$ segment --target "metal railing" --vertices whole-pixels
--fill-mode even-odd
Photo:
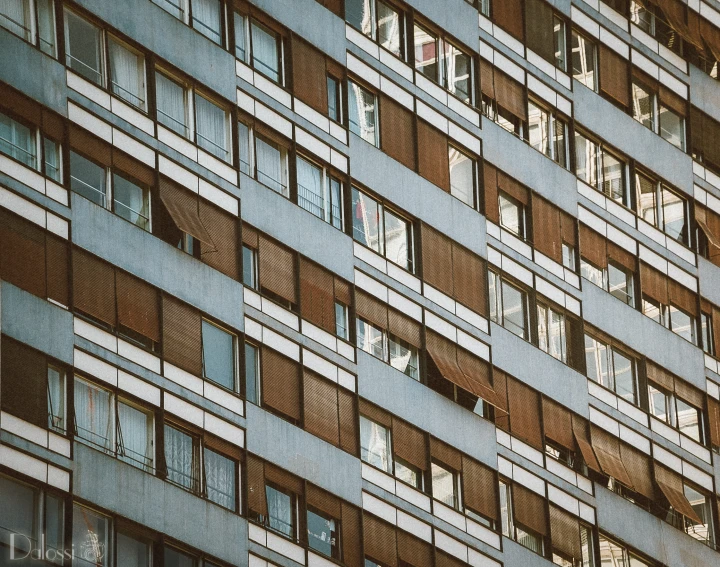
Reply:
[[[299,183],[298,184],[298,205],[319,218],[324,219],[324,199],[322,195],[319,195],[315,192]]]
[[[139,109],[143,109],[145,101],[140,97],[131,91],[125,88],[117,82],[113,80],[111,83],[113,93],[117,95],[127,102]]]
[[[73,187],[73,191],[79,194],[104,207],[105,205],[105,200],[106,196],[104,190],[101,190],[91,185],[76,177],[71,175],[71,187],[72,185],[72,180],[80,184],[85,187],[90,191],[89,195],[79,191]],[[99,202],[95,199],[92,198],[92,196],[95,192],[99,197]]]
[[[0,137],[0,151],[20,161],[29,167],[35,169],[37,161],[36,155],[32,152],[25,149],[17,145],[10,140],[1,136]],[[3,143],[10,147],[10,151],[4,151],[3,147]]]
[[[228,161],[229,157],[229,150],[225,147],[218,144],[212,140],[204,136],[199,132],[197,132],[196,135],[198,139],[198,145],[203,148],[209,151],[214,155],[224,161]]]
[[[157,112],[160,119],[159,121],[164,125],[170,128],[175,132],[187,138],[189,134],[189,127],[185,123],[178,120],[161,110],[158,105]],[[182,131],[178,131],[178,126],[180,127]],[[170,121],[170,123],[167,122],[163,119],[166,119]]]
[[[102,84],[102,74],[100,70],[95,69],[81,60],[75,57],[69,53],[67,53],[67,57],[69,65],[73,70],[83,73],[71,63],[76,62],[97,78],[92,80],[97,84]]]

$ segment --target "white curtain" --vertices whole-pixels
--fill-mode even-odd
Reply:
[[[0,0],[0,26],[3,27],[27,40],[31,40],[30,19],[30,11],[29,0]]]
[[[251,151],[250,140],[250,128],[246,125],[242,123],[239,123],[238,128],[239,151],[240,163],[240,171],[248,175],[252,175],[252,164],[250,152]]]
[[[113,41],[109,42],[110,67],[113,93],[137,107],[144,108],[144,86],[141,82],[141,74],[140,70],[141,66],[140,58],[135,54]]]
[[[324,218],[324,194],[322,180],[322,169],[301,158],[297,158],[297,177],[299,205],[320,218]]]
[[[44,52],[54,57],[55,55],[55,27],[54,6],[52,0],[37,0],[39,43],[40,49]]]
[[[467,204],[473,207],[474,201],[474,172],[472,160],[457,149],[450,147],[449,153],[450,171],[451,193],[458,198]]]
[[[256,136],[256,163],[259,181],[279,193],[286,195],[286,189],[284,181],[284,161],[283,156],[280,150],[277,146]]]
[[[361,417],[360,422],[360,430],[363,454],[363,459],[367,462],[389,473],[391,472],[391,463],[389,457],[388,437],[386,428],[366,418]]]
[[[0,112],[0,151],[24,163],[31,168],[36,168],[36,153],[35,140],[30,129],[5,115]]]
[[[268,76],[275,81],[279,81],[279,64],[278,43],[276,37],[256,24],[252,22],[252,42],[253,66],[262,73]]]
[[[122,567],[149,567],[149,560],[150,556],[149,547],[147,543],[126,535],[117,531],[116,540],[118,564],[122,564]]]
[[[165,425],[165,457],[167,469],[167,479],[188,489],[193,488],[193,441],[190,436],[178,430]]]
[[[247,50],[246,27],[246,23],[247,21],[245,17],[235,13],[234,15],[235,37],[235,49],[236,57],[247,64]]]
[[[174,82],[160,73],[156,73],[156,87],[158,114],[158,120],[167,127],[183,136],[187,137],[188,134],[186,121],[185,100],[185,93],[183,87]]]
[[[75,420],[78,436],[108,451],[112,451],[113,416],[110,393],[80,380],[75,380]]]
[[[217,157],[225,161],[229,160],[229,153],[227,149],[226,122],[226,115],[224,110],[197,94],[195,98],[196,114],[196,126],[198,137],[198,145],[202,147]]]
[[[152,461],[151,446],[149,442],[148,417],[145,413],[124,403],[118,403],[118,458],[148,471],[152,469]]]
[[[192,5],[192,14],[194,22],[193,27],[213,41],[219,44],[222,44],[221,25],[221,6],[219,0],[193,0]]]
[[[52,367],[48,367],[48,403],[49,427],[63,431],[65,427],[65,423],[64,418],[65,414],[64,405],[64,393],[65,389],[64,374]]]
[[[235,463],[231,460],[209,449],[205,449],[204,454],[204,465],[207,496],[210,500],[226,508],[235,510]]]
[[[290,496],[274,489],[271,487],[266,487],[269,526],[270,528],[286,535],[292,538],[292,501]]]

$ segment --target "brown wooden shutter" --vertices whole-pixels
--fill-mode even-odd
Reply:
[[[669,301],[667,280],[667,276],[646,264],[642,261],[640,265],[641,287],[642,293],[647,295],[656,301],[664,305],[668,305]]]
[[[708,20],[700,18],[699,26],[701,35],[707,46],[712,56],[716,61],[720,61],[720,28],[714,25]]]
[[[636,448],[630,446],[624,442],[620,442],[620,452],[622,460],[629,477],[635,490],[652,501],[655,500],[655,494],[652,477],[651,468],[650,457]]]
[[[427,352],[440,373],[445,379],[463,389],[472,393],[473,386],[464,372],[459,366],[457,358],[457,345],[444,337],[430,330],[426,330],[426,344]]]
[[[318,0],[321,4],[333,13],[339,17],[343,17],[343,7],[344,5],[343,0]]]
[[[493,405],[497,405],[496,394],[491,385],[491,368],[489,362],[485,361],[468,351],[460,347],[456,347],[457,364],[465,377],[465,389],[471,393],[486,400]]]
[[[510,432],[539,450],[543,450],[541,421],[540,420],[540,399],[539,394],[521,382],[513,378],[508,378],[508,393],[510,420]]]
[[[348,567],[363,567],[365,563],[363,554],[362,519],[360,510],[348,503],[343,501],[341,505],[341,523],[342,545],[343,563]]]
[[[665,369],[655,364],[651,360],[647,359],[646,362],[646,370],[647,378],[651,381],[670,392],[674,392],[675,388],[675,376]]]
[[[416,166],[416,153],[415,146],[414,117],[412,112],[388,96],[380,95],[380,137],[382,149],[390,156],[415,172]],[[444,152],[447,158],[447,147]]]
[[[294,304],[297,302],[295,268],[295,253],[290,250],[261,235],[259,245],[259,271],[260,285],[265,289]]]
[[[304,490],[304,480],[275,465],[265,462],[265,479],[267,483],[271,483],[288,490],[294,494],[302,497]]]
[[[353,455],[357,455],[359,451],[358,426],[358,415],[356,403],[356,397],[353,393],[338,387],[339,426],[340,432],[340,447],[346,451]]]
[[[393,418],[392,429],[392,442],[394,454],[400,458],[423,471],[427,469],[427,450],[424,433],[418,429],[404,421]]]
[[[165,360],[197,376],[202,375],[202,320],[200,312],[186,303],[167,295],[163,295],[163,353]]]
[[[599,463],[603,473],[615,479],[630,488],[634,489],[633,483],[624,466],[620,452],[620,440],[597,426],[591,425],[591,433],[592,447]]]
[[[0,101],[2,101],[2,106],[29,122],[35,125],[39,125],[41,121],[42,110],[42,106],[19,91],[7,85],[0,85]]]
[[[392,427],[392,415],[388,412],[360,398],[359,403],[359,410],[360,414],[377,423],[389,429]]]
[[[534,248],[562,265],[562,239],[560,210],[545,199],[533,194],[532,197],[532,216],[533,238]],[[535,0],[537,3],[541,0]]]
[[[572,420],[573,430],[573,434],[584,460],[588,468],[596,472],[600,473],[601,469],[590,441],[589,430],[587,421],[579,416],[573,415]]]
[[[688,102],[679,96],[673,91],[669,89],[664,85],[660,85],[659,90],[660,103],[685,119],[688,113],[687,110]]]
[[[481,88],[482,94],[494,100],[495,99],[494,74],[494,66],[490,62],[481,57],[480,62]]]
[[[446,236],[423,222],[421,229],[422,263],[424,281],[447,295],[452,296],[454,291],[452,265],[452,241]]]
[[[263,461],[253,456],[248,454],[246,461],[248,496],[248,511],[259,515],[266,516],[268,515],[267,503],[265,487],[265,480],[264,465]]]
[[[112,146],[105,141],[90,133],[84,129],[71,123],[69,130],[69,139],[71,148],[76,151],[86,156],[92,160],[107,167],[112,166]]]
[[[439,550],[436,546],[435,551],[435,567],[466,567],[466,563],[457,558]]]
[[[398,558],[414,567],[433,567],[432,550],[432,546],[428,543],[411,535],[403,530],[397,530]]]
[[[530,194],[527,188],[522,185],[516,180],[502,171],[498,170],[498,187],[526,207],[530,205]]]
[[[268,348],[262,348],[262,360],[263,404],[299,422],[301,418],[300,409],[301,392],[300,387],[300,369],[298,363]]]
[[[418,166],[418,173],[445,191],[450,193],[449,160],[449,153],[447,136],[424,121],[417,119],[417,128]]]
[[[179,230],[207,245],[213,247],[214,243],[207,229],[200,218],[198,196],[187,190],[162,177],[159,184],[159,196],[168,213]]]
[[[485,160],[483,164],[484,194],[484,200],[485,214],[488,220],[499,225],[499,210],[497,176],[497,169]]]
[[[2,361],[0,384],[0,397],[2,410],[44,429],[48,429],[48,398],[47,361],[45,355],[3,335],[1,343],[0,357]]]
[[[669,302],[695,317],[699,316],[698,307],[698,299],[696,293],[687,288],[678,282],[671,278],[667,278]]]
[[[556,550],[573,559],[573,565],[578,560],[582,559],[582,553],[580,543],[580,526],[578,518],[559,508],[551,504],[549,508],[551,538],[553,550]]]
[[[307,431],[336,446],[339,446],[339,434],[337,386],[323,379],[306,369],[303,376],[304,422],[304,427]]]
[[[708,260],[714,264],[720,267],[720,216],[711,209],[707,209],[696,203],[695,206],[695,218],[697,224],[705,235],[708,242]]]
[[[487,317],[487,269],[482,258],[456,243],[452,242],[452,258],[454,291],[453,296],[456,300],[477,313]]]
[[[720,447],[720,402],[712,397],[707,396],[708,410],[708,417],[711,445],[715,447]]]
[[[116,312],[116,294],[115,269],[109,264],[76,247],[72,252],[73,268],[73,299],[74,307],[91,316],[104,322],[113,327],[117,325]]]
[[[42,298],[47,298],[46,273],[45,234],[39,227],[24,219],[0,208],[0,273],[1,278],[26,291]]]
[[[259,246],[259,234],[257,230],[249,225],[242,222],[241,229],[242,241],[244,245],[257,250]]]
[[[608,259],[615,262],[630,272],[635,273],[637,269],[636,263],[637,261],[637,256],[621,247],[611,241],[607,241],[607,251]]]
[[[239,281],[241,277],[238,244],[239,236],[238,225],[239,221],[237,217],[200,198],[199,203],[199,216],[214,245],[201,244],[201,258],[203,262],[231,278]]]
[[[70,306],[70,300],[69,273],[70,269],[69,262],[69,242],[46,232],[46,263],[47,285],[47,297],[66,306]],[[0,266],[0,274],[2,269]]]
[[[342,503],[340,498],[322,489],[308,483],[306,491],[306,500],[308,505],[324,513],[337,520],[341,520],[342,514]]]
[[[705,393],[692,385],[679,378],[675,379],[675,394],[680,398],[702,411],[704,406],[705,398],[706,397]]]
[[[527,121],[527,108],[524,85],[505,74],[497,69],[494,70],[496,103],[522,121]]]
[[[335,310],[334,277],[331,273],[319,266],[301,257],[300,262],[300,301],[301,317],[334,335],[336,331],[335,324]]]
[[[140,279],[118,270],[116,274],[118,323],[154,341],[159,343],[161,339],[160,326],[159,299],[158,290],[146,282]]]
[[[113,167],[119,169],[121,173],[125,174],[135,180],[148,187],[155,186],[155,172],[154,168],[150,167],[116,148],[113,148],[113,153],[112,157],[113,163]]]
[[[503,0],[501,1],[496,1],[492,3],[492,18],[494,22],[518,40],[523,42],[523,9],[522,0]]]
[[[453,470],[458,473],[462,471],[463,456],[461,452],[446,443],[431,436],[430,441],[430,450],[432,459],[436,460],[448,466]]]
[[[513,482],[512,487],[512,499],[514,518],[517,522],[543,536],[549,535],[548,530],[546,512],[546,500],[541,496],[517,483]]]
[[[498,513],[497,476],[493,470],[468,457],[463,454],[462,461],[463,466],[462,471],[463,494],[465,506],[485,517],[494,520],[498,520]]]
[[[575,443],[573,435],[572,422],[572,413],[566,408],[560,404],[544,396],[542,401],[543,415],[543,423],[545,436],[570,451],[575,452]]]
[[[603,44],[600,44],[600,51],[599,55],[600,61],[600,90],[605,94],[613,99],[626,109],[630,108],[629,66],[629,62]]]
[[[334,287],[335,299],[343,305],[350,306],[352,302],[352,286],[347,282],[336,276],[334,279]]]
[[[393,309],[388,309],[388,330],[391,334],[400,339],[419,349],[423,348],[421,338],[422,328],[420,323],[409,317]]]
[[[720,353],[720,308],[713,307],[712,312],[712,321],[713,335],[715,346],[715,352],[716,354]]]
[[[554,19],[552,7],[543,0],[525,0],[525,34],[527,47],[535,52],[547,61],[553,64],[555,63],[554,30]]]
[[[42,112],[42,126],[43,134],[57,141],[63,141],[65,133],[65,120],[62,116],[51,111],[43,107]]]
[[[324,54],[301,39],[296,35],[292,36],[292,66],[293,88],[295,96],[312,108],[324,115],[328,115],[328,100],[326,70],[326,58]]]
[[[563,241],[577,249],[577,233],[576,229],[577,221],[573,216],[563,211],[560,212],[561,220],[561,232]]]
[[[580,240],[581,256],[598,268],[603,269],[607,267],[607,250],[606,239],[598,233],[581,223],[580,228]]]
[[[676,511],[690,519],[697,524],[703,523],[684,494],[682,477],[673,471],[655,462],[654,466],[655,478],[656,483],[670,504]]]
[[[397,541],[396,530],[394,526],[368,513],[363,513],[364,545],[365,554],[377,562],[388,567],[397,567]]]
[[[356,288],[355,294],[356,310],[357,316],[378,326],[385,331],[388,326],[388,310],[387,305],[368,293]]]

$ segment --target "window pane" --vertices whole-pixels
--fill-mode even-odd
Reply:
[[[72,151],[70,153],[70,162],[71,190],[101,206],[105,207],[105,199],[106,193],[105,184],[106,182],[105,169],[84,158]]]
[[[39,46],[42,51],[52,57],[56,57],[56,50],[55,46],[56,40],[56,30],[54,4],[52,0],[37,0],[36,3],[38,14],[38,24]],[[0,15],[0,23],[4,19]]]
[[[712,524],[712,515],[709,498],[704,495],[687,484],[684,484],[684,495],[702,522],[696,523],[688,518],[686,518],[687,526],[685,531],[694,538],[704,542],[710,543],[713,541]]]
[[[600,535],[599,538],[599,545],[600,561],[602,566],[615,567],[631,567],[630,565],[626,565],[624,552],[623,548]]]
[[[194,472],[195,459],[193,438],[189,435],[166,424],[164,428],[165,457],[167,472],[167,480],[177,484],[187,489],[193,489],[196,478]]]
[[[235,463],[230,459],[211,450],[206,448],[204,453],[205,480],[208,499],[222,506],[231,510],[235,510],[236,470]]]
[[[439,78],[438,51],[438,39],[433,35],[415,24],[414,29],[415,63],[415,70],[433,81],[438,82]]]
[[[280,533],[288,537],[293,538],[293,516],[294,512],[293,507],[293,499],[290,495],[280,491],[270,486],[266,486],[266,494],[268,509],[268,522],[270,529]]]
[[[581,273],[582,277],[586,279],[595,285],[599,287],[604,288],[603,276],[603,271],[586,261],[587,260],[581,259]]]
[[[109,519],[87,508],[74,504],[72,529],[73,527],[72,541],[75,552],[72,560],[73,567],[106,567],[110,563],[109,559],[111,555],[109,525]]]
[[[614,389],[610,374],[608,372],[608,347],[586,334],[585,341],[586,365],[587,375],[590,379],[610,389]]]
[[[269,140],[268,141],[256,135],[255,140],[257,177],[260,182],[286,197],[288,196],[287,185],[287,177],[286,154],[285,149],[278,144]]]
[[[355,240],[363,244],[378,253],[382,253],[382,248],[380,228],[380,208],[378,202],[353,187],[352,192],[352,207],[354,212],[353,219],[353,236]]]
[[[695,344],[695,326],[693,318],[688,314],[684,312],[672,305],[669,306],[671,330],[678,335]]]
[[[225,110],[201,96],[195,95],[196,122],[197,140],[198,145],[220,159],[227,162],[230,161],[230,153],[228,149],[227,129],[227,116]]]
[[[192,15],[193,21],[192,26],[201,33],[219,45],[222,45],[221,22],[221,5],[220,0],[193,0],[192,5]]]
[[[455,483],[454,474],[447,470],[443,467],[435,463],[431,463],[432,485],[432,489],[433,497],[451,508],[455,508]]]
[[[377,145],[376,128],[376,99],[374,94],[353,82],[349,82],[348,100],[349,112],[349,128],[351,132],[361,137],[370,144]]]
[[[146,542],[124,534],[117,531],[116,540],[118,564],[124,567],[150,567],[150,560],[151,554],[150,545]]]
[[[525,293],[502,281],[502,288],[503,316],[503,326],[513,333],[522,338],[527,338],[526,327],[526,314]]]
[[[528,102],[528,120],[529,142],[531,146],[547,156],[551,156],[550,143],[550,121],[548,113],[538,107],[532,102]]]
[[[348,23],[369,37],[374,37],[374,0],[345,0],[345,16]]]
[[[202,326],[203,366],[204,377],[230,390],[235,390],[235,356],[234,343],[235,339],[233,335],[208,322],[203,319]]]
[[[451,188],[451,194],[469,206],[474,207],[474,190],[475,164],[474,160],[457,149],[449,145],[450,182]]]
[[[395,337],[389,337],[389,353],[391,366],[402,372],[415,380],[419,380],[418,359],[418,353],[416,348],[405,342]]]
[[[88,80],[99,85],[103,84],[102,67],[102,56],[101,33],[100,29],[66,9],[65,19],[67,65],[74,71]]]
[[[645,8],[640,6],[635,0],[631,4],[630,14],[631,12],[631,21],[647,34],[652,35],[653,33],[653,16],[652,12]]]
[[[24,125],[1,113],[0,114],[0,152],[16,159],[31,168],[36,169],[36,153],[35,138],[32,131]]]
[[[237,58],[244,62],[247,62],[247,51],[248,47],[247,44],[246,29],[247,21],[245,17],[235,12],[234,17],[235,45],[235,54]]]
[[[254,21],[251,23],[252,45],[252,62],[255,69],[276,82],[280,82],[280,65],[279,42],[275,33]]]
[[[522,206],[516,201],[510,197],[502,193],[499,195],[500,217],[500,222],[502,226],[520,237],[524,237],[524,227],[522,211]]]
[[[160,73],[156,73],[156,100],[158,119],[159,122],[182,136],[189,137],[189,129],[187,123],[186,100],[185,88]]]
[[[109,42],[110,76],[112,92],[132,105],[141,109],[145,109],[145,95],[144,60],[142,56],[127,49],[111,38]]]
[[[49,139],[45,138],[44,141],[44,149],[45,175],[60,184],[63,184],[62,173],[61,145],[60,144]]]
[[[245,378],[246,398],[248,402],[259,404],[258,362],[257,348],[251,344],[245,343]]]
[[[499,278],[494,272],[490,271],[488,275],[489,299],[490,307],[489,311],[490,313],[490,320],[501,323],[498,318],[498,316],[501,310],[501,303]]]
[[[114,423],[111,394],[107,391],[76,378],[74,388],[74,404],[76,432],[78,437],[108,451],[113,451],[113,437]]]
[[[48,426],[52,429],[62,432],[65,432],[65,373],[54,367],[48,366],[48,411],[49,421]]]
[[[392,461],[390,451],[390,431],[385,427],[372,421],[364,416],[360,416],[361,458],[364,461],[390,474],[392,473]]]
[[[592,90],[595,90],[595,70],[596,66],[595,45],[573,30],[572,35],[572,70],[574,78]]]
[[[443,41],[445,48],[445,56],[444,61],[447,84],[445,85],[448,90],[460,99],[470,104],[472,95],[472,61],[469,55],[466,54],[451,44]]]
[[[38,506],[38,491],[26,484],[14,481],[7,477],[0,475],[0,543],[9,546],[11,534],[20,534],[36,542],[36,510]],[[25,538],[17,537],[14,542],[16,553],[21,556],[30,551],[31,545]],[[3,551],[3,556],[8,552]]]
[[[576,161],[576,175],[590,186],[597,187],[598,179],[598,148],[595,143],[576,132],[575,137]]]
[[[603,192],[609,197],[617,202],[624,203],[625,197],[624,163],[606,150],[603,150]]]
[[[345,340],[349,340],[348,313],[348,308],[341,303],[335,302],[336,333],[338,337]]]
[[[6,29],[28,41],[32,41],[32,16],[30,2],[29,0],[3,0],[0,4],[0,25]]]
[[[185,15],[187,11],[187,0],[152,0],[175,17],[185,22]]]
[[[412,257],[411,236],[410,227],[408,222],[385,209],[385,254],[387,259],[407,270],[412,270]]]
[[[327,79],[328,113],[329,118],[337,122],[341,122],[340,85],[338,80],[332,77],[328,76]]]
[[[403,20],[400,13],[379,0],[377,3],[378,17],[378,41],[380,45],[398,57],[402,57],[402,30]]]
[[[633,298],[632,280],[629,274],[612,264],[608,264],[608,292],[630,306],[634,303]]]
[[[118,441],[118,458],[147,471],[152,471],[153,465],[152,429],[153,425],[151,414],[145,412],[123,402],[118,402],[118,429],[120,437]]]
[[[567,126],[565,122],[557,117],[552,117],[552,146],[553,158],[558,164],[564,168],[567,168],[567,157],[566,138]]]
[[[383,331],[368,323],[357,318],[357,347],[381,360],[385,360],[384,345],[384,340]]]
[[[164,567],[195,567],[196,563],[193,557],[174,549],[167,547],[165,547],[163,551],[164,559]]]
[[[114,202],[115,214],[131,222],[144,230],[149,230],[150,226],[149,215],[149,198],[147,190],[136,185],[114,173],[113,176]]]
[[[257,289],[255,258],[255,251],[247,246],[243,246],[243,283],[244,285],[253,289]]]
[[[633,404],[636,402],[635,389],[635,380],[634,361],[613,349],[613,365],[615,384],[615,391],[618,396]]]
[[[511,511],[511,506],[509,490],[509,486],[500,480],[499,485],[500,502],[501,520],[501,527],[503,535],[510,537],[512,524]]]
[[[338,180],[330,176],[328,182],[329,183],[330,203],[330,221],[332,225],[339,230],[343,230],[343,222],[342,183]]]
[[[669,395],[659,388],[650,383],[648,385],[648,396],[649,410],[650,414],[662,421],[671,425],[674,426],[674,420],[671,412],[670,399]]]
[[[662,311],[659,304],[655,301],[645,296],[643,296],[642,300],[643,314],[660,324],[665,324]]]
[[[331,518],[323,516],[308,509],[307,514],[308,544],[310,548],[328,557],[339,557],[339,545],[336,521]]]
[[[701,443],[701,414],[700,410],[685,402],[685,401],[677,397],[676,401],[677,405],[677,409],[678,429],[699,443]]]
[[[566,268],[574,272],[576,268],[575,261],[576,260],[574,247],[571,246],[563,242],[562,245],[562,265]]]
[[[325,203],[323,185],[323,169],[298,156],[297,161],[297,180],[298,202],[300,206],[319,218],[324,219]]]
[[[632,87],[633,118],[648,128],[654,131],[654,95],[643,85],[633,80]]]
[[[565,25],[563,21],[556,17],[554,17],[553,27],[554,37],[555,66],[561,70],[564,71],[566,67],[566,48],[565,46],[566,42]]]
[[[680,197],[663,186],[661,187],[662,199],[662,212],[664,228],[665,233],[672,238],[681,242],[686,242],[685,211],[685,201]]]
[[[395,477],[405,483],[416,488],[420,488],[421,484],[421,476],[419,470],[405,462],[395,458]]]
[[[636,173],[636,189],[638,197],[638,205],[640,217],[653,226],[657,226],[656,209],[656,183],[648,177],[640,173]]]
[[[63,564],[62,551],[65,545],[65,538],[64,523],[65,517],[64,502],[63,498],[45,493],[45,535],[46,557],[49,562],[61,565]],[[51,549],[56,554],[49,553]]]
[[[240,122],[238,125],[238,137],[239,149],[240,169],[241,173],[245,173],[247,175],[252,175],[252,162],[250,152],[251,144],[250,135],[251,135],[249,127],[245,124]]]
[[[659,110],[659,117],[660,133],[661,137],[682,150],[684,150],[684,126],[683,119],[678,115],[666,108],[661,106]]]
[[[564,362],[566,361],[565,319],[564,315],[551,309],[549,312],[548,324],[549,340],[549,354],[555,358]]]

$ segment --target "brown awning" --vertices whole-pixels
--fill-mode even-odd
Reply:
[[[587,422],[582,418],[574,415],[572,420],[573,434],[587,467],[597,472],[602,472],[589,439],[587,428]]]
[[[161,179],[159,187],[159,191],[160,197],[168,212],[179,229],[203,243],[213,247],[215,246],[208,232],[200,219],[198,205],[198,197],[189,191],[176,186],[165,179]]]
[[[695,217],[697,223],[706,236],[710,244],[716,248],[720,248],[720,235],[716,235],[710,228],[708,224],[707,213],[706,209],[696,204],[695,209]]]
[[[615,479],[630,488],[635,489],[634,485],[623,463],[620,451],[620,440],[612,435],[595,426],[591,426],[591,435],[592,447],[599,463],[603,473]]]
[[[665,496],[672,507],[678,512],[695,522],[701,524],[703,523],[685,496],[683,489],[682,477],[676,473],[665,467],[655,463],[655,480],[658,486]]]
[[[456,345],[438,334],[431,331],[427,331],[426,338],[426,344],[428,353],[432,359],[441,375],[447,380],[467,391],[472,391],[473,385],[459,366],[457,360],[457,349]]]

